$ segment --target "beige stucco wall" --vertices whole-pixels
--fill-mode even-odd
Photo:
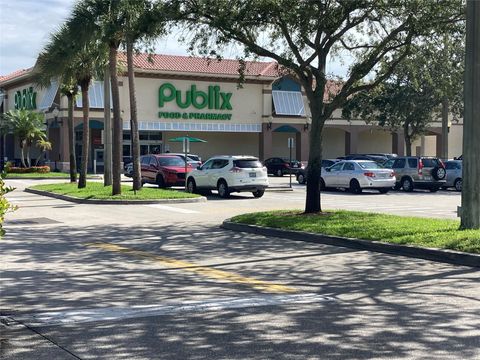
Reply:
[[[288,138],[292,138],[296,139],[296,133],[292,132],[272,132],[272,156],[277,157],[282,157],[289,158]],[[296,149],[292,147],[292,158],[295,159],[296,157]]]
[[[259,134],[255,133],[220,133],[196,132],[193,136],[207,141],[207,143],[190,143],[190,153],[201,155],[202,160],[206,160],[210,157],[216,155],[250,155],[258,157],[259,155]],[[168,140],[175,137],[184,136],[185,132],[163,132],[163,142],[170,148],[170,152],[182,152],[182,143],[169,142]]]
[[[344,155],[345,151],[345,133],[342,129],[329,128],[325,128],[323,132],[323,158],[327,159],[328,158],[335,158]]]
[[[378,153],[376,152],[385,153],[390,153],[392,150],[392,137],[389,131],[380,130],[371,128],[373,129],[360,132],[358,135],[358,153]]]

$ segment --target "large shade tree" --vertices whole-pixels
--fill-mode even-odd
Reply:
[[[303,86],[309,105],[312,121],[310,137],[309,164],[305,213],[321,212],[319,180],[321,168],[322,148],[322,134],[325,121],[330,118],[335,110],[341,108],[349,97],[363,90],[373,89],[388,77],[396,66],[409,52],[413,41],[436,30],[443,29],[463,16],[462,0],[447,0],[442,2],[427,0],[326,0],[313,1],[307,0],[253,0],[249,1],[215,0],[171,0],[166,2],[171,10],[174,22],[183,21],[188,25],[191,35],[192,47],[200,47],[204,53],[211,53],[207,49],[220,49],[233,43],[243,45],[246,56],[253,54],[275,60],[285,71],[294,75]],[[328,80],[326,69],[327,61],[331,55],[340,54],[353,60],[341,87],[325,100],[324,95]],[[379,61],[384,61],[385,66],[377,68]]]
[[[412,155],[412,142],[427,131],[432,122],[444,115],[444,107],[448,104],[446,115],[452,115],[457,121],[463,114],[463,85],[462,81],[464,70],[464,44],[463,39],[464,31],[453,32],[449,37],[432,34],[426,43],[418,44],[412,47],[411,53],[398,65],[389,77],[376,88],[371,91],[361,91],[348,100],[342,110],[343,116],[349,119],[355,117],[380,126],[387,128],[393,132],[400,130],[404,135],[407,156]]]

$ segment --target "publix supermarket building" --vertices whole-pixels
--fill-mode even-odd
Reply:
[[[296,139],[292,157],[304,161],[308,160],[310,121],[307,101],[300,85],[291,77],[279,75],[278,64],[274,62],[246,62],[245,67],[245,80],[242,86],[238,86],[238,75],[239,62],[235,60],[217,60],[183,56],[156,55],[138,54],[134,62],[141,153],[182,151],[182,144],[168,141],[173,138],[187,134],[207,141],[206,143],[192,143],[190,152],[198,154],[204,159],[214,155],[244,154],[258,156],[261,160],[274,156],[289,157],[288,138]],[[14,109],[25,108],[45,113],[48,137],[54,148],[46,155],[51,164],[62,170],[68,170],[67,99],[59,94],[59,82],[54,79],[49,87],[41,88],[33,84],[31,68],[0,77],[0,110],[4,112]],[[340,109],[326,123],[323,138],[323,152],[326,159],[353,153],[364,153],[375,152],[404,154],[404,141],[401,133],[392,133],[374,125],[369,125],[360,119],[348,121],[342,118]],[[91,145],[90,159],[95,159],[98,167],[103,165],[104,96],[103,82],[94,81],[89,91],[90,111]],[[128,81],[126,76],[119,76],[121,113],[123,124],[123,157],[131,157],[130,115]],[[431,123],[428,134],[414,144],[412,154],[441,155],[441,121]],[[11,133],[2,137],[1,151],[4,160],[17,161],[21,158],[18,142]],[[449,157],[461,155],[462,125],[455,123],[450,126],[449,139]],[[76,100],[74,115],[77,157],[82,153],[82,103],[80,95]],[[119,54],[119,62],[126,62],[125,54]],[[32,159],[38,156],[32,149]]]

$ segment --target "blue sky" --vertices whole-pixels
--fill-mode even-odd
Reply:
[[[0,75],[5,75],[18,70],[28,68],[33,66],[39,53],[49,40],[50,34],[60,26],[68,16],[76,0],[0,0]],[[156,48],[157,53],[181,55],[187,54],[187,46],[179,44],[176,40],[177,34],[172,34],[167,38],[158,41]],[[326,69],[337,74],[345,74],[345,66],[341,65],[339,61],[335,61]],[[234,53],[225,53],[224,57],[235,57]]]

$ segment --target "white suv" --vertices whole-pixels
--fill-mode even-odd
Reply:
[[[198,168],[188,173],[187,184],[187,191],[192,193],[217,189],[220,196],[226,198],[233,192],[251,192],[255,197],[259,198],[263,196],[265,190],[268,186],[268,179],[267,170],[256,157],[249,156],[217,156],[211,158]]]

